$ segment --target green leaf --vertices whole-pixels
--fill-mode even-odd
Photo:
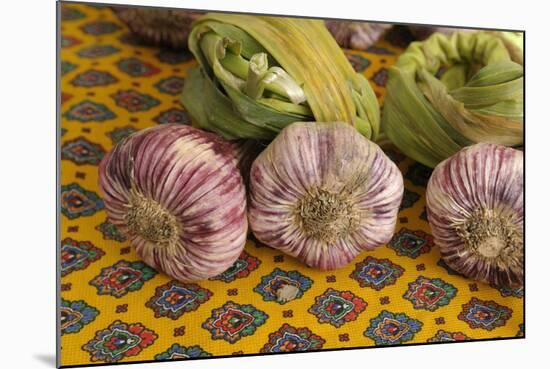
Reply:
[[[402,152],[425,165],[433,167],[466,146],[479,142],[486,142],[511,146],[523,144],[523,67],[511,60],[511,54],[500,37],[491,32],[455,32],[451,37],[436,33],[423,42],[413,42],[390,69],[382,125],[387,136]]]
[[[198,125],[232,138],[271,138],[288,124],[298,121],[342,121],[353,125],[366,137],[375,139],[380,130],[380,113],[377,99],[366,78],[356,73],[322,21],[303,19],[232,14],[209,13],[196,21],[189,38],[189,48],[196,57],[203,72],[200,76],[195,74],[192,83],[186,81],[182,102]]]

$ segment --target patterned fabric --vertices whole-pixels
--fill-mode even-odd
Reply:
[[[469,280],[448,269],[433,242],[425,211],[425,187],[430,174],[429,169],[408,159],[393,147],[384,148],[404,174],[406,188],[395,235],[389,244],[362,254],[341,270],[325,272],[306,267],[295,259],[251,240],[235,264],[219,276],[196,283],[180,283],[142,263],[126,239],[113,224],[108,222],[97,184],[97,165],[107,151],[127,135],[149,126],[170,122],[189,123],[189,118],[178,100],[188,68],[195,63],[188,53],[139,46],[109,8],[64,4],[61,25],[62,45],[61,230],[61,364],[67,365],[173,359],[341,348],[523,336],[523,289],[501,289]],[[407,43],[393,34],[366,52],[345,51],[353,66],[369,78],[378,97],[383,101],[387,72]],[[292,291],[292,299],[281,298]]]

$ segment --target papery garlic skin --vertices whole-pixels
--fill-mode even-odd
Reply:
[[[523,197],[523,153],[518,150],[497,145],[484,143],[464,148],[456,154],[442,162],[435,168],[428,183],[426,194],[428,219],[433,233],[435,243],[439,246],[442,259],[454,270],[470,278],[502,287],[514,287],[522,285],[524,272],[523,267],[523,220],[524,216]]]
[[[325,22],[327,28],[332,34],[339,45],[343,48],[347,48],[357,50],[366,50],[377,42],[387,30],[394,26],[391,24],[362,22],[334,20],[326,21]]]
[[[192,28],[192,23],[204,13],[197,11],[155,8],[112,6],[114,12],[122,22],[126,24],[133,33],[138,36],[140,42],[154,46],[160,46],[178,50],[182,50],[187,49],[187,40]]]
[[[118,144],[102,161],[99,168],[99,182],[109,220],[126,235],[144,262],[156,269],[160,269],[171,277],[183,282],[200,280],[215,276],[229,268],[242,252],[246,241],[247,227],[245,189],[231,146],[216,135],[183,125],[168,124],[139,131]]]
[[[402,175],[397,167],[377,145],[365,138],[350,126],[344,123],[294,123],[284,129],[253,163],[250,175],[249,225],[258,240],[297,258],[309,265],[324,270],[332,270],[346,265],[361,252],[389,242],[395,229],[397,215],[404,189]]]

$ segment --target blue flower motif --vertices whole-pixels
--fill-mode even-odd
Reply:
[[[101,145],[91,142],[84,137],[79,137],[75,139],[67,141],[62,145],[61,151],[62,159],[71,161],[78,165],[90,164],[91,165],[98,165],[105,155],[105,151]]]
[[[61,75],[63,76],[68,73],[72,71],[77,68],[77,65],[67,61],[61,61]]]
[[[470,310],[466,317],[468,319],[478,324],[486,326],[490,326],[494,322],[500,318],[501,313],[496,309],[486,306],[475,304]]]
[[[159,91],[159,92],[175,96],[179,95],[182,91],[184,84],[184,78],[177,76],[171,76],[161,80],[154,85]]]
[[[61,186],[61,211],[68,219],[74,219],[83,216],[90,216],[94,214],[98,211],[104,208],[104,204],[100,197],[94,192],[85,190],[77,183],[72,183],[70,184]]]
[[[404,269],[400,266],[393,263],[388,259],[378,259],[368,256],[364,260],[357,264],[354,270],[349,276],[359,282],[360,287],[369,287],[378,291],[385,287],[385,286],[394,284],[399,277],[403,275]]]
[[[159,124],[172,123],[185,124],[189,124],[191,121],[188,113],[180,109],[174,108],[170,109],[162,112],[152,119]]]
[[[118,81],[118,79],[108,72],[91,69],[77,75],[71,82],[72,85],[80,87],[90,87],[105,86],[114,83]]]
[[[125,323],[117,319],[106,328],[98,331],[92,339],[82,346],[82,349],[90,353],[90,359],[92,362],[101,361],[111,363],[119,361],[125,358],[138,355],[141,351],[154,343],[158,336],[155,332],[147,328],[140,323]]]
[[[79,10],[75,8],[70,7],[66,5],[63,5],[61,9],[61,20],[65,22],[68,21],[78,20],[82,19],[86,17],[86,15]]]
[[[166,360],[181,359],[203,357],[208,357],[213,355],[203,350],[200,346],[196,345],[187,347],[175,343],[167,350],[159,354],[155,355],[155,360]]]
[[[403,313],[394,313],[384,310],[379,315],[370,321],[370,325],[364,333],[365,336],[374,340],[376,345],[390,345],[399,344],[411,340],[417,332],[421,330],[423,323],[418,320],[409,317]]]
[[[116,128],[112,131],[107,133],[107,135],[111,140],[114,146],[125,138],[137,131],[137,129],[131,126],[126,126],[124,127],[118,127]]]
[[[421,254],[428,253],[434,245],[433,236],[421,230],[411,230],[406,228],[402,228],[393,236],[388,245],[390,248],[394,249],[397,254],[401,256],[407,256],[414,259],[418,257]]]
[[[346,56],[348,60],[356,72],[362,72],[366,69],[367,69],[371,62],[370,60],[358,54],[347,54]]]
[[[493,285],[490,286],[497,289],[503,297],[510,297],[520,298],[520,299],[524,297],[524,287],[522,286],[513,288],[509,287],[500,287]]]
[[[98,36],[115,32],[121,29],[119,25],[115,23],[106,21],[98,21],[94,22],[88,23],[80,27],[80,28],[84,33],[96,36]]]
[[[101,122],[113,119],[117,117],[113,112],[108,109],[106,105],[88,100],[84,100],[72,106],[71,106],[69,110],[65,112],[63,116],[68,120],[75,120],[83,123],[94,122]]]
[[[310,341],[299,336],[299,335],[287,332],[284,332],[283,337],[279,338],[271,349],[270,352],[282,353],[287,352],[283,349],[289,341],[292,345],[296,346],[296,351],[307,351],[311,345]]]
[[[370,53],[381,55],[394,55],[394,53],[386,48],[375,46],[370,46],[366,51]]]
[[[516,337],[522,337],[526,334],[525,333],[524,323],[520,323],[518,327],[519,329],[516,335]]]
[[[500,305],[494,301],[480,300],[474,297],[467,303],[462,305],[462,310],[458,316],[458,319],[466,322],[472,329],[479,328],[490,331],[498,327],[505,325],[507,320],[511,317],[512,313],[511,309],[505,306]]]
[[[89,305],[85,302],[81,300],[75,301],[69,301],[62,299],[60,311],[61,316],[60,320],[61,324],[61,334],[76,333],[80,331],[83,327],[85,325],[93,321],[99,313],[97,309]]]
[[[78,56],[82,58],[94,59],[109,56],[116,53],[121,50],[111,45],[93,45],[82,49],[77,52]]]

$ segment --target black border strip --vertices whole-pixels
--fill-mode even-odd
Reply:
[[[438,27],[445,27],[461,29],[486,30],[516,32],[525,32],[524,30],[520,30],[501,28],[475,27],[450,25],[416,23],[383,21],[370,19],[335,18],[329,17],[309,16],[267,13],[261,13],[238,11],[217,10],[209,9],[190,8],[147,5],[121,4],[116,4],[100,2],[84,2],[73,0],[57,0],[61,3],[86,5],[95,6],[129,7],[146,8],[158,8],[178,10],[213,12],[232,14],[255,15],[273,16],[293,18],[328,20],[355,21],[360,22],[366,22],[386,24],[407,26],[412,25]]]
[[[61,368],[61,329],[60,314],[61,292],[60,288],[61,284],[61,251],[60,247],[61,241],[61,154],[61,65],[61,12],[62,2],[56,1],[56,68],[55,72],[56,76],[56,211],[55,215],[56,223],[56,243],[55,252],[56,258],[55,262],[56,270],[56,315],[55,319],[56,323],[56,367]]]
[[[256,357],[257,356],[271,356],[284,355],[301,354],[318,353],[336,351],[389,348],[436,345],[445,344],[470,343],[489,341],[497,341],[520,340],[524,339],[524,337],[497,337],[493,338],[476,339],[461,341],[411,343],[407,344],[372,346],[362,346],[338,348],[332,348],[316,350],[310,350],[302,352],[274,353],[262,353],[235,355],[221,355],[205,357],[174,359],[158,360],[146,360],[121,362],[107,363],[82,364],[59,366],[59,368],[75,368],[117,365],[142,364],[149,363],[174,362],[195,361],[228,358]]]

